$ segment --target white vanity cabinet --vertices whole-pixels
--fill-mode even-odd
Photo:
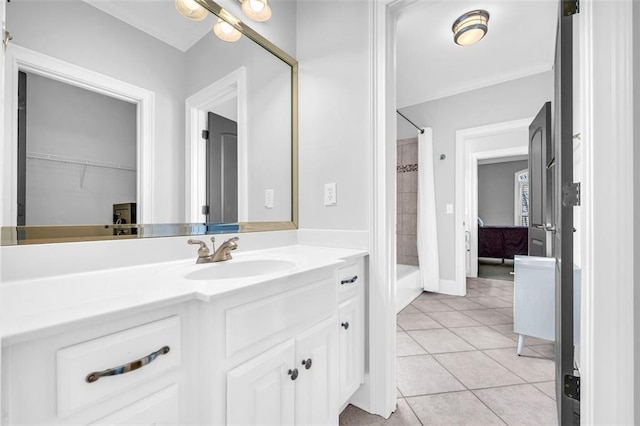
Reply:
[[[261,425],[268,424],[328,425],[336,423],[336,402],[334,401],[337,387],[336,374],[336,347],[335,318],[329,318],[317,326],[297,337],[288,341],[229,371],[227,375],[227,424]]]
[[[172,423],[194,420],[195,407],[188,395],[193,393],[193,366],[195,358],[193,324],[193,316],[198,308],[192,303],[184,303],[174,307],[103,320],[93,319],[90,323],[72,325],[63,332],[15,343],[3,348],[2,424],[143,424]]]
[[[348,264],[339,270],[339,303],[338,307],[339,327],[339,406],[345,406],[351,397],[364,381],[364,371],[365,367],[364,350],[365,327],[364,320],[364,284],[365,280],[364,259],[360,258]]]

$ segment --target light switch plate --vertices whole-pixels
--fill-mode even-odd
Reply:
[[[265,208],[266,208],[270,209],[274,207],[274,190],[272,189],[266,189],[265,192]]]
[[[329,206],[336,205],[337,203],[336,183],[326,183],[324,189],[324,204],[325,206]]]
[[[454,213],[454,209],[453,204],[446,204],[446,213],[448,214],[452,214]]]

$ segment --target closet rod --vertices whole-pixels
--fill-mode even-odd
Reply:
[[[424,129],[422,129],[410,120],[398,110],[396,110],[397,114],[398,114],[413,126],[417,129],[419,130],[420,134],[422,134],[424,133]]]
[[[27,152],[26,156],[27,158],[51,161],[64,163],[98,167],[114,169],[121,170],[136,171],[136,167],[129,166],[125,165],[93,161],[76,158],[57,155],[46,154],[33,152]]]

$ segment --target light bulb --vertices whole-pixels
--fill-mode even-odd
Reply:
[[[269,20],[272,14],[271,9],[268,4],[266,0],[242,0],[242,10],[245,15],[249,18],[255,21],[259,22],[263,22]]]
[[[240,39],[242,35],[237,29],[227,22],[218,17],[218,20],[213,27],[213,31],[215,35],[219,38],[224,41],[230,42],[234,42]]]
[[[182,15],[191,20],[196,21],[200,21],[206,18],[208,11],[200,5],[194,0],[175,0],[175,6],[178,12]]]

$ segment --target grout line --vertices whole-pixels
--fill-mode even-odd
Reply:
[[[404,398],[405,402],[420,424],[420,425],[424,426],[424,424],[412,406],[406,398]]]

